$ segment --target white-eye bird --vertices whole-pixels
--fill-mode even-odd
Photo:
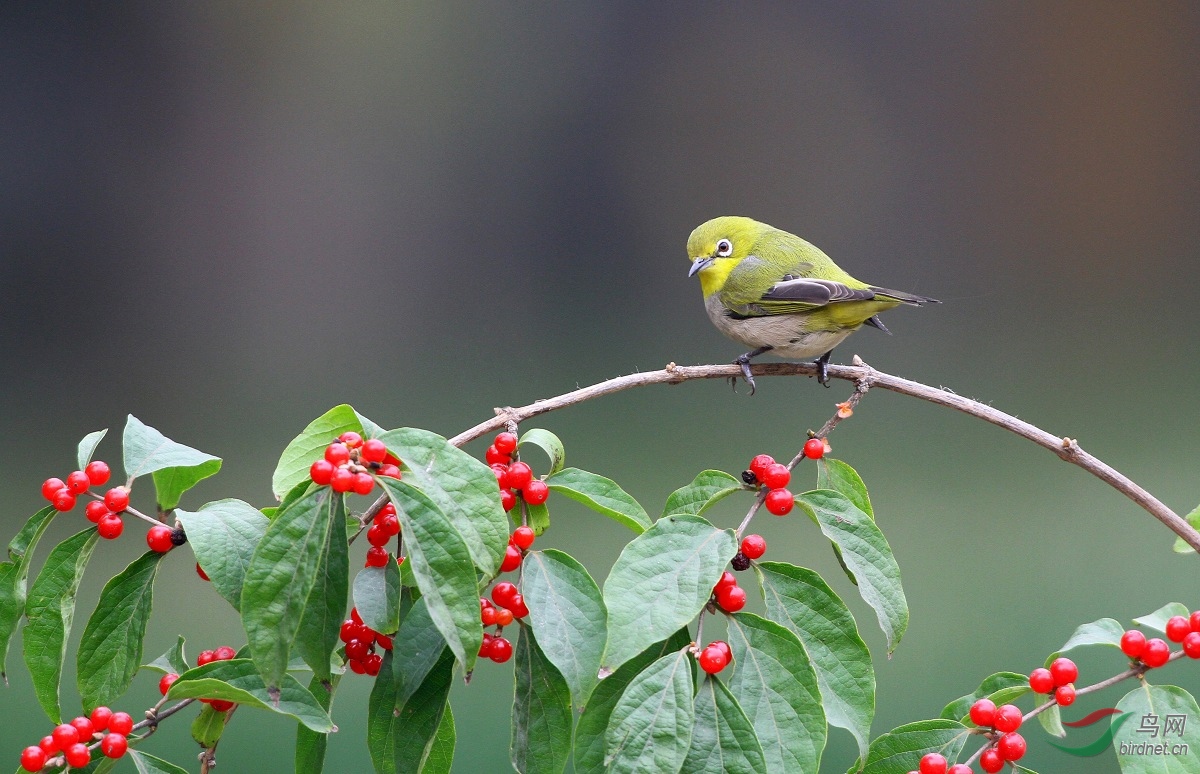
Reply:
[[[752,348],[736,359],[753,394],[755,386],[749,367],[750,359],[766,352],[793,359],[816,358],[818,382],[828,387],[827,363],[835,347],[864,324],[888,332],[877,314],[903,303],[916,306],[939,302],[932,298],[873,286],[851,277],[817,247],[795,235],[746,217],[722,216],[703,223],[692,232],[686,245],[691,266],[688,276],[699,275],[706,311],[713,324],[725,335]]]

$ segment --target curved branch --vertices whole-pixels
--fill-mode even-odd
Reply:
[[[1185,520],[1140,486],[1110,466],[1082,449],[1076,441],[1068,437],[1057,437],[1031,424],[989,406],[947,391],[875,370],[855,357],[855,365],[828,365],[829,376],[855,382],[862,388],[877,387],[955,409],[1010,431],[1051,451],[1064,460],[1077,465],[1111,486],[1155,517],[1196,551],[1200,552],[1200,533]],[[497,408],[495,417],[451,438],[449,442],[457,447],[506,425],[599,397],[637,387],[655,384],[677,384],[694,379],[733,378],[741,375],[740,365],[720,365],[681,366],[671,363],[661,370],[618,377],[518,408]],[[817,370],[812,363],[771,363],[750,365],[753,376],[814,376]]]

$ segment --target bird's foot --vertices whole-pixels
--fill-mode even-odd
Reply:
[[[743,378],[749,386],[751,397],[756,393],[756,384],[750,369],[750,360],[753,353],[745,353],[737,358],[733,363],[740,366]],[[736,393],[737,376],[730,377],[731,386]]]
[[[832,350],[823,355],[814,362],[816,369],[816,377],[819,383],[824,387],[829,388],[829,384],[828,365]]]

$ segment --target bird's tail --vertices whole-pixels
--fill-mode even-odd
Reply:
[[[921,306],[927,303],[941,303],[939,300],[905,292],[871,286],[870,290],[874,292],[877,297],[882,297],[886,299],[893,299],[903,303],[917,306]]]

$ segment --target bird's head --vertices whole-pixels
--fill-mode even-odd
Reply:
[[[722,288],[731,271],[752,252],[760,236],[772,227],[749,218],[736,216],[722,216],[705,222],[692,231],[687,244],[688,255],[691,265],[688,276],[700,275],[703,295],[708,297]]]

